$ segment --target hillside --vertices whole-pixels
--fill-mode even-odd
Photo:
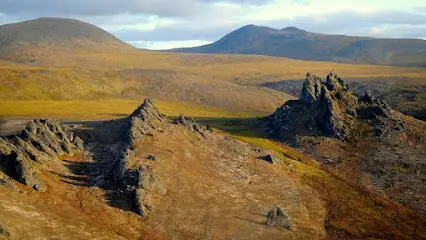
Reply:
[[[225,55],[174,53],[140,50],[124,45],[109,34],[91,25],[73,20],[45,18],[36,20],[2,26],[2,29],[17,29],[26,27],[30,35],[21,34],[15,37],[13,42],[27,42],[26,47],[10,48],[13,44],[1,45],[1,49],[12,49],[9,55],[0,54],[0,100],[5,107],[0,108],[1,117],[22,116],[29,111],[39,113],[43,111],[42,102],[48,100],[55,116],[60,111],[76,112],[80,104],[94,105],[101,104],[100,109],[106,109],[110,106],[108,102],[115,99],[117,108],[127,109],[143,99],[149,97],[170,102],[193,103],[199,106],[218,107],[225,110],[251,112],[268,114],[285,101],[295,97],[288,94],[261,86],[260,84],[291,79],[303,79],[306,69],[312,68],[316,74],[322,74],[336,68],[348,78],[426,78],[426,68],[415,68],[341,64],[331,62],[301,61],[276,57],[248,55]],[[58,45],[45,46],[46,39]],[[84,112],[92,116],[96,115],[96,108],[92,113]],[[25,107],[25,101],[34,108]],[[104,118],[108,115],[100,115],[95,118]],[[68,26],[63,29],[56,26]],[[286,31],[296,31],[294,28]]]
[[[0,26],[0,53],[4,59],[19,55],[27,51],[31,52],[38,48],[49,48],[65,50],[101,48],[112,49],[129,49],[132,47],[117,39],[116,37],[100,28],[90,24],[76,20],[59,18],[39,18],[37,19],[18,23],[14,23]]]
[[[1,238],[24,239],[36,236],[41,238],[82,239],[92,238],[117,239],[246,239],[248,235],[255,239],[422,239],[426,233],[423,226],[424,216],[379,194],[364,189],[342,178],[316,160],[280,143],[272,141],[254,131],[249,120],[204,119],[214,125],[214,129],[199,124],[190,117],[167,118],[147,99],[129,115],[113,121],[93,122],[76,122],[66,125],[53,120],[36,119],[29,122],[21,133],[0,138],[0,216]],[[286,221],[268,221],[277,217],[279,212]],[[272,214],[278,206],[277,215]]]
[[[338,35],[329,35],[309,32],[293,27],[288,27],[280,30],[266,27],[251,25],[247,25],[228,34],[214,43],[198,47],[171,50],[177,52],[199,53],[246,54],[253,54],[286,57],[294,59],[322,61],[330,61],[363,64],[392,65],[426,67],[426,41],[418,39],[384,39]]]

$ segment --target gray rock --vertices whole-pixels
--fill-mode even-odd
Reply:
[[[290,227],[291,223],[290,217],[286,214],[278,207],[275,211],[275,209],[269,211],[267,215],[267,218],[266,225],[270,226],[289,230],[291,226]]]
[[[197,132],[207,138],[208,134],[212,133],[212,130],[210,126],[210,130],[206,129],[205,129],[200,125],[191,117],[185,117],[182,113],[175,121],[176,124],[182,125],[192,132]]]
[[[39,177],[36,165],[35,166],[34,161],[43,163],[42,159],[56,160],[56,154],[70,153],[74,150],[80,149],[68,139],[67,128],[63,127],[58,121],[46,119],[36,119],[29,122],[24,130],[19,134],[15,136],[10,136],[6,138],[0,138],[0,163],[5,170],[6,174],[12,178],[41,192],[46,191],[46,186],[43,180]]]
[[[158,176],[154,171],[151,166],[145,165],[141,165],[138,170],[138,187],[144,189],[148,191],[156,192],[161,195],[165,195],[167,191],[163,184],[161,180]]]
[[[152,212],[153,208],[150,202],[149,196],[147,194],[144,189],[136,189],[135,192],[135,199],[136,211],[139,215],[143,216],[147,216],[148,215]]]
[[[275,156],[272,154],[268,154],[264,156],[263,155],[262,159],[272,164],[275,164],[279,162],[279,159]]]
[[[303,85],[302,92],[301,90],[300,100],[311,104],[315,102],[319,93],[319,89],[320,83],[321,80],[314,75],[312,75],[309,73],[307,73],[305,81]]]
[[[77,148],[77,149],[82,150],[84,150],[84,143],[82,139],[80,137],[76,136],[73,141],[73,142]]]

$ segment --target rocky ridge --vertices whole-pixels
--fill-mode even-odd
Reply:
[[[100,175],[94,177],[99,180],[96,185],[103,186],[117,186],[116,191],[125,193],[133,198],[137,213],[143,216],[147,215],[154,210],[150,200],[151,194],[157,194],[164,195],[167,191],[156,171],[156,160],[155,156],[150,155],[147,161],[142,161],[135,157],[134,147],[140,139],[153,137],[164,129],[170,121],[162,114],[158,110],[148,98],[134,112],[124,119],[114,120],[104,123],[95,133],[86,134],[87,142],[95,142],[97,146],[91,146],[93,152],[102,152],[96,157],[106,159],[103,170]],[[193,132],[195,132],[205,137],[211,132],[197,123],[193,118],[182,116],[171,122],[183,126]]]
[[[12,178],[20,182],[41,192],[45,191],[47,187],[39,175],[38,167],[46,161],[53,161],[57,160],[57,156],[63,154],[70,154],[78,150],[84,150],[83,142],[78,136],[74,137],[73,131],[63,126],[57,120],[43,119],[36,119],[28,123],[26,127],[20,134],[6,137],[0,138],[0,163],[3,171]],[[9,186],[13,186],[13,182],[9,181],[6,176],[0,178]]]

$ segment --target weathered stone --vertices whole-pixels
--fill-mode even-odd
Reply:
[[[140,189],[140,188],[135,190],[135,199],[136,211],[139,215],[143,216],[147,216],[148,215],[152,212],[153,208],[150,202],[149,196],[147,194],[144,189]]]
[[[268,212],[267,217],[266,225],[275,227],[280,228],[286,229],[290,229],[290,219],[288,215],[286,214],[278,207],[275,211],[275,209],[271,210]]]
[[[0,163],[10,177],[37,190],[42,192],[46,190],[46,186],[44,182],[39,176],[37,172],[37,168],[33,161],[42,163],[42,159],[56,159],[56,154],[69,153],[78,148],[77,146],[71,143],[66,132],[68,130],[57,121],[45,119],[36,119],[29,122],[24,130],[18,135],[5,138],[0,138]]]
[[[310,104],[316,101],[319,93],[319,81],[315,75],[311,75],[310,73],[307,73],[305,81],[303,85],[302,92],[301,90],[300,100]]]
[[[353,92],[348,91],[342,78],[339,77],[332,71],[328,74],[326,83],[316,80],[318,78],[308,72],[303,87],[300,100],[292,100],[288,101],[271,115],[262,120],[261,126],[265,128],[266,132],[277,138],[290,140],[294,141],[297,135],[310,136],[317,136],[319,135],[338,138],[343,140],[350,134],[356,124],[358,115],[366,119],[373,119],[378,116],[391,117],[391,111],[387,104],[379,100],[375,100],[371,95],[367,95],[359,99]]]
[[[146,190],[156,192],[162,195],[165,195],[167,191],[165,187],[163,186],[162,182],[158,176],[154,171],[151,166],[145,165],[141,165],[138,170],[139,175],[138,182],[138,187]]]
[[[77,149],[82,150],[84,150],[84,143],[82,139],[77,136],[76,136],[73,141],[74,143],[77,148]]]
[[[212,133],[212,130],[210,126],[210,130],[205,129],[195,121],[195,119],[191,117],[185,117],[182,113],[175,121],[176,124],[182,125],[192,132],[197,132],[205,137],[207,137],[209,133]]]

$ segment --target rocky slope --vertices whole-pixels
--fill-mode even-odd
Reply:
[[[276,146],[274,150],[267,150],[255,145],[240,141],[222,133],[217,133],[209,126],[202,126],[190,117],[166,118],[149,100],[145,100],[132,114],[125,118],[101,122],[76,122],[66,127],[53,120],[32,120],[21,134],[1,139],[0,204],[0,237],[15,239],[27,239],[36,236],[42,238],[81,239],[248,239],[316,239],[423,239],[426,233],[421,227],[423,216],[374,193],[369,192],[335,175],[322,169],[315,160],[287,147],[283,148]],[[333,73],[327,85],[311,74],[304,87],[303,102],[306,106],[324,104],[329,107],[317,107],[324,122],[331,123],[340,116],[333,113],[339,105],[333,102],[334,91],[348,91]],[[316,117],[312,127],[320,134],[326,133],[338,142],[353,135],[354,130],[337,125],[324,129],[319,126],[320,122]],[[356,104],[363,105],[362,109],[370,109],[377,105],[384,109],[384,104],[373,99],[363,98]],[[19,165],[31,170],[23,173],[25,178],[36,176],[36,180],[19,182]],[[322,94],[316,91],[315,83],[325,87]],[[12,151],[26,160],[20,165],[15,164],[19,160]],[[356,118],[346,123],[356,126]],[[383,127],[382,135],[386,135],[389,127]],[[369,116],[370,110],[359,114]],[[383,172],[389,170],[384,162]]]
[[[326,164],[336,169],[338,173],[358,182],[365,187],[374,189],[410,207],[426,212],[426,204],[422,196],[426,189],[423,183],[426,171],[424,151],[426,144],[424,137],[426,133],[426,123],[406,116],[391,109],[387,103],[379,99],[375,99],[369,92],[359,97],[347,86],[343,80],[332,71],[324,81],[308,72],[303,86],[299,100],[288,101],[273,114],[261,121],[266,132],[272,136],[298,146],[322,160]]]

